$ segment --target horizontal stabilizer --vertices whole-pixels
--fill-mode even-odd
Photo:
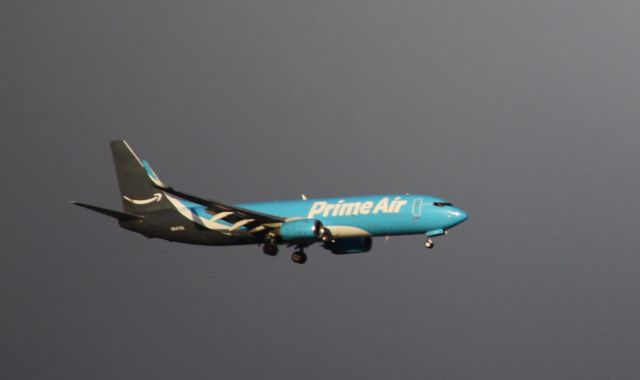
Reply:
[[[133,221],[137,220],[141,220],[144,218],[141,216],[135,215],[113,210],[107,209],[92,205],[82,203],[74,201],[71,201],[70,203],[81,207],[89,209],[116,219],[121,222]]]

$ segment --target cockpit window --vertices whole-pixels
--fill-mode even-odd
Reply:
[[[452,206],[452,203],[446,202],[434,202],[433,205],[437,207]]]

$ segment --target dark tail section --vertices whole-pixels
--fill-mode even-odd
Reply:
[[[152,180],[159,182],[159,180],[146,162],[140,160],[125,140],[116,140],[111,142],[111,149],[122,199],[123,207],[126,213],[141,215],[147,212],[155,211],[172,207],[171,203],[168,201],[163,193],[152,185]]]

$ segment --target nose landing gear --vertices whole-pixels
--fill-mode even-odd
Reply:
[[[427,249],[432,249],[434,248],[434,244],[432,240],[430,239],[432,238],[428,238],[425,242],[424,244]]]
[[[447,231],[441,228],[441,229],[432,230],[425,233],[426,237],[427,235],[427,239],[424,244],[424,245],[427,249],[431,249],[434,248],[434,243],[431,238],[433,237],[445,235],[447,234]]]

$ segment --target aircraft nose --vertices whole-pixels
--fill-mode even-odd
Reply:
[[[458,209],[459,216],[458,217],[460,220],[460,222],[464,222],[468,218],[468,214],[464,211],[460,209]]]
[[[452,220],[452,225],[450,226],[454,226],[459,224],[463,222],[468,218],[468,214],[464,211],[462,209],[456,208],[452,208],[449,212],[449,216]]]

